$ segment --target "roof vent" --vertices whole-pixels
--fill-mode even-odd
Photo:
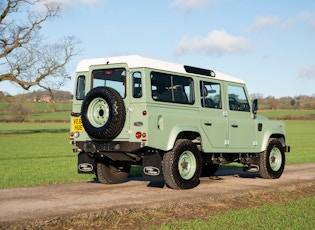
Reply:
[[[184,65],[185,71],[188,73],[190,73],[202,75],[206,76],[215,77],[215,75],[216,75],[214,71],[206,69],[200,68]]]

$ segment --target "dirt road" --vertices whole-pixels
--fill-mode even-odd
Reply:
[[[199,186],[190,190],[174,190],[167,188],[164,184],[163,180],[146,180],[142,178],[131,178],[126,183],[115,185],[106,185],[92,182],[82,183],[75,183],[18,188],[6,189],[0,189],[0,227],[7,225],[13,222],[26,222],[34,220],[47,220],[64,217],[73,217],[84,214],[92,213],[91,216],[98,212],[106,213],[116,209],[121,211],[142,208],[149,209],[169,205],[191,204],[195,202],[199,202],[203,199],[211,200],[224,199],[248,193],[259,193],[272,190],[288,190],[315,183],[315,163],[307,164],[287,165],[281,178],[276,180],[268,180],[260,178],[255,174],[243,174],[242,169],[226,170],[222,170],[218,171],[217,176],[210,178],[202,178]]]

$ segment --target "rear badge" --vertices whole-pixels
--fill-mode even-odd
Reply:
[[[161,173],[160,172],[159,168],[151,166],[147,166],[143,168],[143,173],[150,176],[157,176]]]
[[[82,163],[78,165],[78,167],[79,171],[84,172],[89,172],[93,171],[93,165],[88,163]]]

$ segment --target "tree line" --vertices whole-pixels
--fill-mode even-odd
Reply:
[[[273,110],[280,109],[307,109],[305,110],[311,109],[315,109],[315,94],[311,96],[303,95],[296,96],[292,97],[290,96],[278,98],[273,97],[275,96],[270,96],[264,97],[260,94],[252,94],[251,97],[253,99],[258,99],[259,105],[259,109],[269,109]]]
[[[21,94],[14,96],[8,94],[0,91],[0,102],[16,103],[31,102],[52,103],[50,104],[61,103],[71,103],[73,96],[70,92],[66,91],[56,90],[37,90],[29,93]],[[271,110],[280,109],[315,109],[315,93],[313,96],[301,95],[292,97],[288,96],[286,97],[276,98],[272,96],[263,97],[262,94],[252,94],[251,97],[253,99],[258,99],[259,105],[259,109],[273,109]]]

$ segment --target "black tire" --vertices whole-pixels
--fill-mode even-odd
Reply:
[[[168,187],[175,189],[188,189],[196,187],[199,183],[199,179],[201,172],[201,158],[200,153],[195,144],[189,140],[185,139],[180,139],[176,141],[176,142],[172,150],[164,154],[163,159],[162,166],[165,182]]]
[[[265,178],[266,179],[275,179],[279,178],[282,174],[284,169],[285,163],[285,155],[284,150],[281,143],[278,139],[273,139],[269,141],[267,148],[264,152],[260,154],[260,163],[259,168],[261,177]]]
[[[104,184],[116,184],[125,182],[129,174],[131,166],[128,162],[115,162],[108,159],[106,160],[98,161],[96,165],[96,176],[99,182],[100,182]]]
[[[206,163],[202,163],[201,177],[209,177],[214,175],[219,168],[220,165],[218,164]]]
[[[124,126],[126,118],[126,111],[125,106],[123,100],[117,91],[111,88],[107,87],[96,87],[89,92],[84,99],[82,104],[81,111],[81,117],[83,126],[86,132],[92,137],[100,139],[107,139],[111,140],[118,136]]]

